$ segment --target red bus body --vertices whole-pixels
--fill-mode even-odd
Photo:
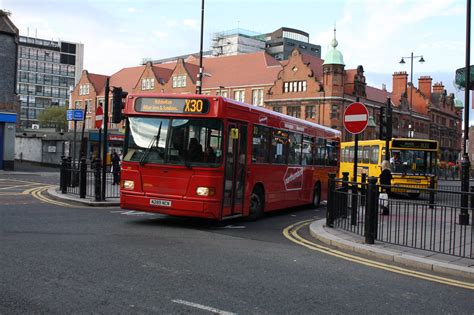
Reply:
[[[257,145],[261,145],[259,138],[254,135],[256,126],[265,132],[270,130],[269,149],[275,150],[277,156],[291,144],[272,145],[274,133],[283,134],[322,143],[328,141],[339,144],[340,132],[320,125],[254,106],[217,96],[162,94],[134,94],[127,97],[124,112],[127,122],[124,157],[122,162],[120,207],[126,209],[159,213],[177,216],[197,217],[219,220],[239,216],[249,216],[250,197],[256,190],[262,195],[263,208],[265,212],[307,204],[311,204],[319,187],[320,199],[326,197],[328,173],[338,173],[339,148],[337,144],[337,156],[331,165],[305,165],[301,152],[298,162],[289,165],[284,162],[275,163],[270,156],[268,161],[259,161],[252,155]],[[188,119],[214,118],[222,121],[222,148],[220,165],[212,167],[191,166],[167,164],[141,163],[127,158],[127,144],[131,136],[129,123],[137,117],[155,118],[160,117],[173,117],[176,121]],[[206,99],[209,105],[208,112],[199,114],[185,113],[162,113],[155,109],[137,111],[135,103],[140,98],[150,98],[154,100],[179,99],[187,100]],[[208,196],[197,195],[201,186],[209,192]],[[165,136],[161,135],[155,140],[158,143]],[[322,154],[319,161],[328,160]],[[316,153],[311,148],[311,156]],[[319,149],[321,155],[325,149]],[[302,143],[300,150],[305,150]],[[162,127],[160,123],[158,135]]]

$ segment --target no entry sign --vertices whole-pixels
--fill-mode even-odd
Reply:
[[[95,119],[95,126],[97,129],[101,129],[102,128],[103,118],[103,110],[102,106],[98,106],[96,110]]]
[[[349,132],[353,134],[358,134],[364,131],[367,127],[369,114],[367,109],[363,103],[356,102],[349,105],[346,109],[343,116],[343,121],[345,129]]]

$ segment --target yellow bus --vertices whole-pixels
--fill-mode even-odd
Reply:
[[[438,155],[438,142],[433,140],[405,138],[395,138],[389,141],[390,166],[392,177],[392,186],[400,186],[411,187],[414,189],[394,189],[395,192],[403,192],[412,197],[416,197],[421,193],[414,188],[429,188],[430,177],[436,179],[435,174]],[[386,140],[365,140],[358,142],[358,181],[361,181],[361,174],[364,173],[370,176],[380,177],[381,170],[380,166],[385,157]],[[342,142],[341,147],[339,177],[342,177],[342,172],[349,172],[349,180],[353,180],[354,154],[354,142]]]

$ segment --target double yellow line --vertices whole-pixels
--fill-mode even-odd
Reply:
[[[366,259],[364,258],[349,254],[324,246],[312,242],[305,239],[298,235],[298,231],[302,228],[308,225],[315,220],[305,220],[289,226],[283,230],[283,234],[286,238],[295,243],[310,249],[323,253],[367,266],[376,268],[421,279],[458,287],[467,289],[474,290],[474,283],[465,282],[443,277],[433,275],[426,273],[415,271],[400,267]]]
[[[81,208],[81,206],[73,205],[55,200],[49,198],[43,195],[42,193],[50,188],[52,186],[41,186],[43,187],[38,187],[27,190],[22,193],[29,194],[30,194],[35,198],[43,202],[56,205],[63,207],[68,207]]]

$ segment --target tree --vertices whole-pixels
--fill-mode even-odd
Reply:
[[[67,126],[66,114],[67,108],[63,107],[53,106],[54,107],[47,108],[41,111],[41,112],[38,116],[39,124],[40,122],[41,127],[45,128],[50,127],[54,127],[58,131],[65,130]]]

